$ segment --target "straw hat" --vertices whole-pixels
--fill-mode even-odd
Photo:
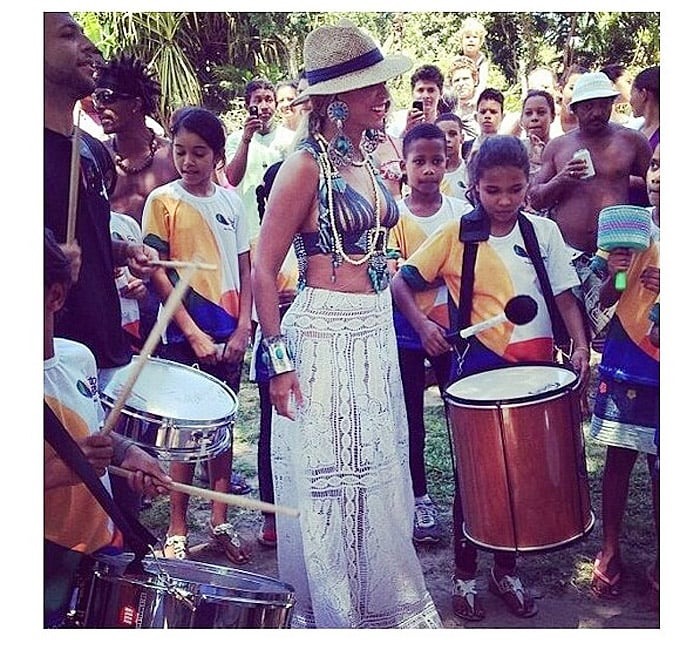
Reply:
[[[409,70],[413,63],[409,57],[400,54],[384,57],[372,38],[349,21],[342,18],[336,25],[321,26],[309,33],[305,39],[303,55],[305,73],[310,86],[297,97],[297,102],[311,95],[332,95],[385,82]]]
[[[583,73],[575,84],[570,103],[570,105],[584,101],[595,99],[610,98],[618,97],[619,92],[615,89],[607,75],[601,72]]]

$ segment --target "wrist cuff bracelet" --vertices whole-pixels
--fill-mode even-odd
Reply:
[[[267,337],[262,339],[261,344],[265,352],[265,361],[270,376],[275,376],[294,370],[294,364],[286,345],[285,338],[281,335]]]

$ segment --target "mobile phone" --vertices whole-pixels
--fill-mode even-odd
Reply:
[[[253,105],[249,106],[248,111],[251,116],[258,117],[258,106],[256,105]]]
[[[412,107],[422,112],[424,111],[424,107],[423,102],[422,100],[414,100],[412,103]]]

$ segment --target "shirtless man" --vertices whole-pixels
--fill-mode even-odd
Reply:
[[[614,99],[618,93],[604,73],[585,73],[577,82],[570,106],[578,119],[579,127],[551,140],[543,151],[542,166],[530,190],[531,205],[537,210],[549,209],[552,217],[558,224],[567,243],[579,251],[592,255],[596,252],[598,212],[605,206],[628,203],[629,176],[644,176],[651,156],[651,150],[644,136],[635,130],[625,128],[610,121]],[[594,177],[586,178],[586,161],[573,156],[578,149],[589,150],[595,173]]]
[[[598,294],[602,279],[590,264],[597,248],[598,214],[606,206],[628,203],[630,176],[641,176],[645,174],[652,152],[646,138],[639,132],[610,122],[614,100],[618,93],[604,73],[584,73],[576,83],[570,104],[571,109],[578,119],[578,127],[549,141],[543,152],[541,169],[533,180],[529,195],[532,207],[536,210],[549,209],[550,216],[557,222],[566,242],[574,249],[573,262],[581,280],[582,296],[588,314],[594,350],[600,345],[612,311],[602,312],[599,307]],[[595,175],[588,177],[586,161],[574,155],[580,149],[588,149]]]
[[[117,170],[116,184],[109,200],[113,211],[128,214],[141,223],[142,211],[147,196],[154,188],[176,179],[178,175],[173,163],[170,140],[158,135],[146,124],[146,117],[156,115],[160,86],[141,60],[127,55],[122,55],[112,59],[98,72],[93,99],[105,134],[112,136],[105,143],[111,154]]]

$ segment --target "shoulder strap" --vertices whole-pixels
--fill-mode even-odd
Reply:
[[[454,329],[462,329],[471,325],[471,316],[473,297],[473,290],[475,263],[478,247],[478,242],[464,242],[460,288],[460,295],[458,311],[458,322]]]
[[[521,211],[518,217],[518,224],[520,228],[526,250],[534,266],[543,294],[552,325],[553,336],[558,345],[563,342],[569,339],[565,326],[555,302],[551,284],[542,259],[540,250],[533,224]]]
[[[136,555],[136,560],[139,560],[151,551],[149,547],[157,544],[157,539],[147,530],[130,513],[122,512],[107,491],[80,448],[45,401],[44,402],[44,437],[66,464],[78,474],[90,491],[124,536]]]

